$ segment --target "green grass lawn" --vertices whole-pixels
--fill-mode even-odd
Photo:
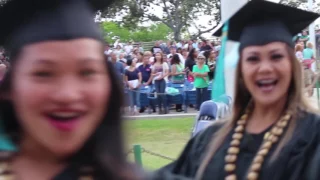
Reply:
[[[129,148],[132,148],[132,145],[139,144],[147,150],[167,156],[173,158],[177,158],[186,144],[190,138],[192,127],[194,122],[194,118],[179,118],[175,119],[165,119],[143,120],[131,120],[127,121],[126,125],[127,139]],[[148,153],[142,153],[142,159],[143,167],[149,169],[154,170],[159,168],[171,162],[171,161],[147,154]],[[133,156],[134,155],[130,154],[128,159],[133,160]]]

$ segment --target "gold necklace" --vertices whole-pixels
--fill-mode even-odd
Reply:
[[[291,117],[290,113],[286,113],[286,115],[282,116],[278,122],[272,127],[272,129],[265,134],[264,139],[260,147],[258,152],[255,156],[249,168],[246,180],[257,180],[259,176],[259,172],[261,171],[262,165],[264,161],[266,156],[274,144],[277,143],[280,137],[283,133],[288,124]],[[245,128],[247,121],[248,117],[247,113],[241,116],[240,120],[237,121],[237,125],[232,136],[232,140],[229,148],[225,157],[225,170],[227,174],[224,180],[237,180],[237,177],[235,173],[237,157],[240,151],[239,147],[242,139],[244,135]]]

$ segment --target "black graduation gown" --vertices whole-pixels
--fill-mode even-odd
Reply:
[[[302,113],[297,121],[297,124],[292,137],[289,141],[283,148],[278,156],[271,164],[270,160],[270,155],[276,150],[274,145],[264,162],[260,173],[259,180],[313,180],[320,179],[320,176],[316,173],[320,166],[320,148],[319,144],[320,122],[320,117],[314,114],[308,113]],[[194,178],[197,171],[204,157],[206,149],[212,138],[212,136],[222,125],[216,124],[209,127],[190,140],[179,158],[174,162],[159,170],[158,172],[163,174],[165,172],[190,178]],[[246,176],[248,168],[256,154],[261,143],[265,132],[253,135],[251,134],[245,134],[240,145],[240,152],[238,156],[236,172],[238,179],[244,180]],[[230,133],[227,138],[227,139],[218,150],[208,165],[203,175],[203,180],[224,180],[226,174],[224,170],[225,161],[224,159],[231,140],[232,133]],[[317,156],[318,162],[314,162],[313,158]]]
[[[60,173],[59,174],[55,176],[53,180],[76,180],[80,179],[80,174],[87,175],[79,172],[80,166],[77,164],[71,164]],[[94,173],[86,174],[93,178],[93,180],[101,180],[106,179],[106,177],[111,180],[115,180],[111,173],[105,172],[105,170],[102,171],[102,169],[96,166],[92,169],[94,169]]]

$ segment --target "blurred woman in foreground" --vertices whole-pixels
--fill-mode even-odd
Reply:
[[[30,179],[34,180],[53,179],[115,179],[139,179],[132,167],[128,165],[124,157],[122,137],[122,124],[120,112],[122,104],[122,91],[111,63],[104,59],[103,41],[99,28],[92,19],[95,9],[102,8],[109,4],[96,1],[70,0],[27,1],[11,0],[0,8],[0,20],[7,25],[0,30],[0,43],[5,44],[10,56],[11,67],[2,82],[0,88],[1,97],[0,102],[1,129],[0,142],[1,158],[0,179]],[[11,13],[21,13],[21,15],[13,14]],[[55,30],[59,26],[59,31]]]

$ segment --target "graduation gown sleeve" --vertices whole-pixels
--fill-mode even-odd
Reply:
[[[316,142],[317,142],[316,146],[312,147],[313,149],[313,153],[310,153],[310,156],[308,164],[306,167],[306,173],[304,174],[305,178],[303,179],[310,180],[319,180],[320,178],[320,126],[318,125],[317,127],[316,125],[314,129],[317,134],[316,138]],[[320,119],[318,116],[319,120],[320,122]]]
[[[276,162],[272,164],[271,168],[274,173],[274,179],[301,180],[320,180],[320,167],[320,145],[319,141],[320,127],[320,118],[317,114],[307,113],[297,121],[297,125],[291,139],[287,144],[279,155]]]

